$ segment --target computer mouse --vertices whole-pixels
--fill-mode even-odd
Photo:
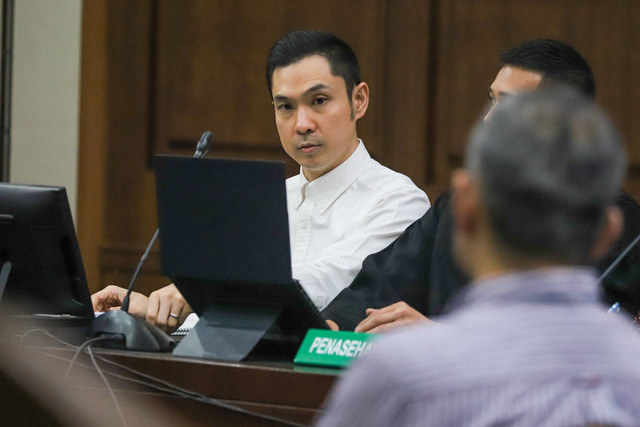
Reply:
[[[106,335],[114,335],[114,341],[106,340],[100,343],[101,347],[116,348],[139,351],[154,352],[167,352],[172,350],[176,346],[176,342],[168,335],[156,326],[137,318],[123,311],[117,310],[112,310],[94,319],[89,326],[87,333],[87,338],[94,338]]]

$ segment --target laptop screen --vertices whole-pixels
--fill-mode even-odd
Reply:
[[[202,318],[174,351],[179,356],[219,358],[226,360],[242,360],[252,349],[271,348],[282,355],[296,349],[309,328],[326,328],[326,322],[300,285],[291,277],[290,248],[284,168],[282,163],[257,161],[156,156],[156,181],[162,272],[171,278],[192,308]]]
[[[208,280],[213,282],[238,281],[236,282],[282,284],[292,282],[284,164],[277,162],[223,159],[179,157],[158,155],[155,163],[162,270],[166,276]]]

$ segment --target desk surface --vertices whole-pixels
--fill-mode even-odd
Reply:
[[[119,350],[95,349],[101,368],[111,374],[117,373],[131,377],[131,370],[163,381],[172,385],[243,409],[252,413],[273,417],[299,424],[309,424],[317,413],[331,387],[341,371],[336,369],[297,366],[287,362],[259,361],[232,363],[172,356],[168,353],[131,352]],[[221,408],[213,404],[180,397],[170,393],[159,393],[157,389],[143,385],[132,386],[129,381],[109,379],[118,396],[132,392],[146,394],[161,403],[163,407],[172,409],[196,424],[235,425],[279,425],[280,423],[237,411]],[[73,356],[73,350],[48,347],[44,353],[66,366]],[[91,362],[86,358],[74,370],[94,371]]]

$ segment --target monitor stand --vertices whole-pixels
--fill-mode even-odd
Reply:
[[[206,310],[192,330],[187,334],[173,351],[174,356],[194,357],[230,361],[240,361],[245,359],[269,329],[274,325],[282,310],[273,308],[220,305],[211,305]]]
[[[11,262],[5,257],[0,256],[0,263],[2,263],[2,266],[0,270],[0,299],[2,299],[8,280],[11,269]]]

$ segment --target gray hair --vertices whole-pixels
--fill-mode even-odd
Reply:
[[[625,170],[625,154],[615,129],[601,109],[576,91],[565,87],[554,87],[553,90],[542,89],[510,97],[496,107],[488,121],[477,125],[471,136],[467,152],[466,165],[471,175],[479,184],[482,201],[486,207],[489,223],[495,235],[506,248],[524,256],[551,259],[568,263],[583,263],[589,261],[591,251],[604,220],[607,208],[618,193]]]

